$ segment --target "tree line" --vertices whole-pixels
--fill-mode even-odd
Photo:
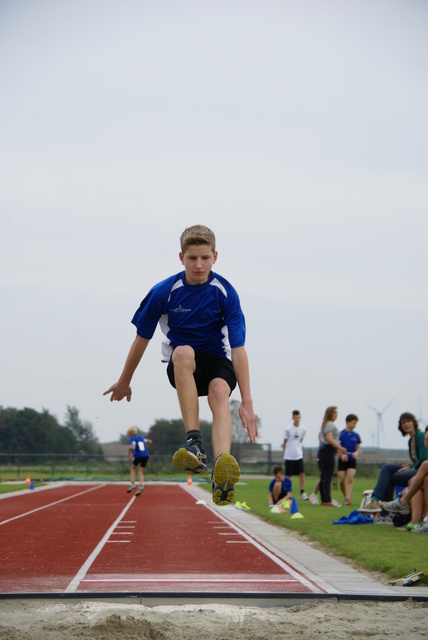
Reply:
[[[68,406],[62,425],[46,408],[39,412],[31,408],[18,409],[0,407],[0,453],[13,455],[18,454],[78,454],[103,455],[102,447],[94,431],[93,425],[80,417],[79,409],[73,406]],[[150,452],[156,455],[172,455],[184,442],[185,429],[182,419],[158,419],[146,430],[139,428],[140,432],[153,441]],[[232,420],[232,442],[249,442],[247,433],[242,427],[238,414],[240,403],[236,400],[230,400]],[[211,436],[212,423],[201,419],[200,428],[208,457],[212,459]],[[119,437],[118,442],[127,444],[129,439],[126,433]]]
[[[75,407],[68,406],[63,425],[59,423],[57,418],[46,409],[39,412],[31,408],[18,409],[14,408],[5,408],[0,406],[0,452],[8,454],[37,454],[41,453],[70,454],[88,454],[102,455],[102,448],[90,422],[81,419],[79,410]]]

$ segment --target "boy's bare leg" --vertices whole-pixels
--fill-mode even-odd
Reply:
[[[174,373],[176,389],[186,433],[191,430],[199,430],[199,406],[197,389],[193,375],[196,367],[194,350],[189,345],[175,348],[172,358],[174,366]]]
[[[135,487],[135,481],[136,469],[134,465],[132,464],[130,471],[130,484],[127,490],[127,493],[131,493],[132,491]]]
[[[179,402],[186,434],[192,431],[198,433],[189,435],[185,444],[177,450],[173,457],[173,464],[189,473],[198,474],[207,473],[206,456],[200,432],[199,421],[199,405],[197,389],[193,374],[196,366],[194,349],[188,346],[182,346],[175,349],[172,357],[174,368],[175,385]]]
[[[340,470],[336,473],[338,473],[338,478],[340,486],[342,492],[344,497],[346,498],[346,486],[345,481],[346,477],[345,472],[346,471]]]
[[[282,483],[278,482],[276,482],[273,487],[272,491],[272,495],[274,504],[276,504],[278,500],[282,490]]]
[[[221,453],[230,453],[232,433],[232,425],[229,402],[230,388],[226,381],[219,378],[212,380],[209,386],[208,401],[213,416],[212,429],[212,443],[214,456],[215,460]]]
[[[217,377],[210,382],[208,393],[208,402],[213,415],[212,437],[213,451],[215,460],[212,475],[213,500],[216,505],[228,505],[233,501],[234,495],[234,485],[239,480],[240,474],[239,465],[235,459],[230,453],[232,430],[232,425],[229,402],[230,388],[226,381]]]
[[[356,471],[356,469],[351,468],[347,470],[346,485],[346,493],[345,498],[349,500],[351,499],[352,492],[353,486],[353,482]]]

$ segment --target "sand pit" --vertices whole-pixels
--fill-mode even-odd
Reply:
[[[376,602],[324,601],[288,607],[263,608],[217,604],[148,607],[137,604],[122,604],[87,601],[74,602],[30,600],[0,601],[0,640],[193,640],[198,639],[223,640],[270,640],[274,637],[295,638],[302,640],[315,640],[322,637],[331,640],[341,640],[345,637],[360,637],[375,640],[410,638],[416,640],[427,637],[428,604],[409,601],[391,602]]]

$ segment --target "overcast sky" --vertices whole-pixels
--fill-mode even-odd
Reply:
[[[117,380],[136,332],[129,320],[150,286],[183,268],[178,258],[180,232],[190,224],[206,224],[216,232],[219,255],[215,269],[237,287],[246,319],[254,408],[262,423],[261,441],[280,446],[292,409],[299,408],[308,431],[306,445],[314,446],[326,406],[338,405],[340,429],[351,411],[361,417],[357,429],[367,447],[377,443],[377,415],[368,405],[385,410],[380,445],[402,448],[407,444],[396,429],[400,412],[411,411],[428,423],[428,299],[427,295],[428,167],[428,3],[421,0],[81,0],[0,0],[1,253],[1,406],[47,408],[62,422],[68,405],[77,406],[102,442],[113,441],[133,423],[145,431],[158,418],[180,418],[175,391],[169,386],[160,356],[161,333],[158,329],[134,378],[132,403],[110,403],[101,393]],[[211,418],[205,399],[201,400],[201,418]]]

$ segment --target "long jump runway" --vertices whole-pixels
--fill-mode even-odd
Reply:
[[[78,484],[12,494],[0,501],[0,594],[134,593],[145,594],[225,593],[291,594],[325,593],[322,587],[270,551],[222,514],[221,508],[212,505],[208,491],[206,500],[200,500],[183,484],[148,484],[141,496],[128,495],[123,484],[82,485]]]

